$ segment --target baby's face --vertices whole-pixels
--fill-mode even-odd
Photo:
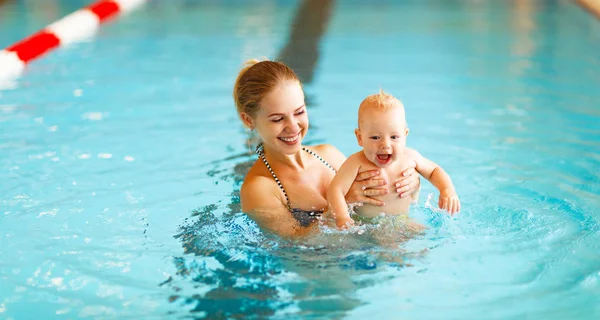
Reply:
[[[408,132],[406,125],[404,112],[402,108],[391,108],[386,110],[381,110],[371,109],[364,112],[359,120],[360,128],[356,130],[356,133],[359,145],[363,147],[363,151],[366,157],[373,163],[379,167],[387,167],[397,159],[403,155],[406,145],[406,139]]]

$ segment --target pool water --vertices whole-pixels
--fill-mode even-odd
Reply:
[[[29,65],[21,78],[2,84],[0,103],[0,319],[45,318],[240,318],[523,319],[597,319],[600,315],[600,56],[600,22],[571,1],[321,1],[266,1],[250,4],[240,1],[175,1],[157,0],[130,15],[104,25],[93,40],[60,49]],[[367,95],[384,89],[404,101],[410,132],[407,144],[444,167],[454,180],[463,208],[455,218],[435,209],[437,191],[423,179],[420,199],[410,216],[429,227],[425,233],[400,243],[375,240],[378,226],[347,234],[324,230],[322,235],[298,241],[282,240],[264,233],[240,211],[238,191],[245,173],[256,157],[248,150],[246,133],[237,119],[231,95],[233,82],[244,59],[261,57],[280,58],[296,69],[304,80],[311,125],[306,144],[331,143],[347,155],[359,150],[354,137],[358,104]],[[7,2],[0,7],[0,42],[5,47],[87,3],[47,1],[41,8],[33,1]]]

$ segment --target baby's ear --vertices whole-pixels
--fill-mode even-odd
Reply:
[[[360,129],[355,129],[355,133],[359,146],[363,147],[362,139],[360,131]]]
[[[409,132],[409,128],[406,128],[405,135],[406,136],[408,136]]]

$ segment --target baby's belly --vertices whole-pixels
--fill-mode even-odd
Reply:
[[[355,207],[354,211],[361,216],[370,218],[375,217],[383,213],[389,215],[408,214],[411,201],[410,196],[402,198],[395,194],[391,193],[383,196],[377,197],[376,198],[382,201],[386,204],[383,206],[377,206],[365,204],[359,207]]]

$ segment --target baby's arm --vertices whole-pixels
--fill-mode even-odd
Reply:
[[[347,204],[345,198],[345,196],[355,179],[360,169],[360,163],[358,154],[354,154],[347,159],[342,165],[330,184],[327,191],[327,198],[329,209],[329,213],[334,216],[338,227],[344,227],[348,224],[352,224],[353,221],[350,217]]]
[[[439,202],[438,204],[440,208],[446,210],[450,213],[453,214],[460,210],[460,203],[453,184],[450,177],[443,168],[432,161],[424,157],[418,151],[411,149],[407,149],[407,151],[415,161],[416,165],[416,170],[436,187],[440,193]]]

